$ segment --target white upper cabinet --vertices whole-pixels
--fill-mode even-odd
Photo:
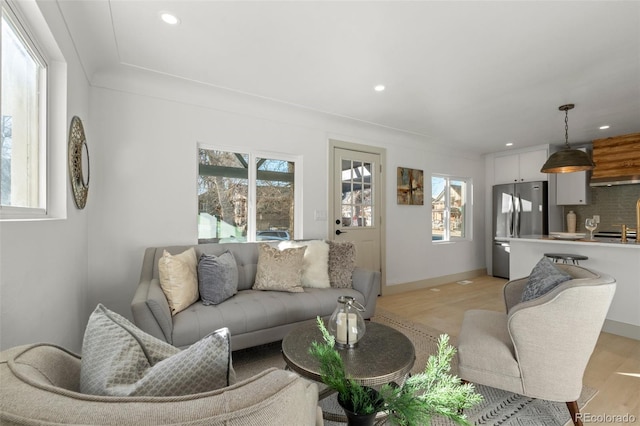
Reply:
[[[556,174],[556,186],[557,190],[556,195],[556,201],[558,205],[585,205],[590,203],[589,173],[585,171],[580,172],[564,173]],[[578,148],[584,151],[586,149]]]
[[[541,149],[539,150],[529,151],[501,156],[494,157],[494,184],[510,183],[517,182],[544,181],[548,180],[547,174],[539,171],[548,158],[548,149]]]

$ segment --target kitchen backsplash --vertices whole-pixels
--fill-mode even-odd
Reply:
[[[600,215],[600,224],[595,232],[602,231],[620,231],[621,227],[615,225],[625,224],[631,228],[635,228],[636,220],[636,203],[640,195],[640,183],[607,187],[590,187],[591,195],[591,204],[583,206],[564,206],[563,210],[565,226],[564,231],[566,231],[566,214],[572,209],[576,214],[577,224],[577,228],[576,232],[585,232],[584,223],[585,219],[596,215]]]

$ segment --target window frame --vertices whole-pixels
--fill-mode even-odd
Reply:
[[[248,156],[248,189],[247,196],[248,200],[247,205],[247,238],[246,242],[257,242],[257,234],[256,223],[257,217],[256,203],[257,191],[256,187],[257,175],[257,158],[293,162],[295,166],[294,179],[294,220],[293,239],[302,239],[303,230],[302,214],[303,208],[302,185],[303,159],[301,155],[294,155],[278,152],[266,151],[230,146],[215,145],[204,143],[198,143],[196,150],[196,207],[197,211],[195,216],[197,229],[199,212],[197,188],[197,182],[200,175],[199,170],[199,158],[198,153],[200,149],[229,152]]]
[[[49,209],[49,198],[50,193],[49,186],[49,140],[48,136],[49,122],[48,108],[49,104],[49,61],[29,25],[29,21],[12,2],[4,0],[1,5],[1,15],[5,19],[22,42],[25,49],[29,51],[30,55],[39,67],[37,94],[38,137],[37,135],[38,151],[38,207],[31,207],[4,205],[0,204],[0,219],[26,218],[27,219],[48,217]],[[0,64],[3,59],[0,55]],[[0,115],[2,115],[1,106],[0,107]],[[0,66],[0,77],[2,72]]]
[[[433,178],[440,178],[445,180],[445,185],[443,189],[445,201],[443,231],[444,231],[442,240],[433,240],[433,230],[432,232],[432,244],[452,243],[473,240],[473,232],[472,228],[473,220],[473,179],[470,177],[464,177],[437,173],[433,173],[431,177],[432,195],[433,193]],[[451,206],[450,193],[451,181],[460,181],[465,182],[465,192],[463,196],[465,201],[464,206],[464,214],[463,218],[465,231],[464,236],[450,236],[450,216]],[[433,229],[433,215],[431,221]],[[431,210],[433,213],[433,203]]]

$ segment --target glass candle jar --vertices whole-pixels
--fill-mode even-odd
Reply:
[[[335,338],[335,346],[338,348],[354,348],[359,340],[364,336],[366,328],[364,319],[361,314],[365,309],[360,303],[350,296],[340,296],[337,301],[337,306],[330,318],[328,324],[328,330]]]

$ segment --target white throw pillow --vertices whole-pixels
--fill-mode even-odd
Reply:
[[[315,288],[330,288],[329,271],[329,243],[319,240],[311,240],[309,241],[283,241],[278,246],[280,249],[306,247],[303,261],[302,282],[302,287]]]
[[[159,277],[160,285],[167,299],[172,315],[174,315],[188,307],[199,299],[197,272],[197,259],[194,247],[176,255],[172,255],[164,249],[163,256],[159,259]]]

